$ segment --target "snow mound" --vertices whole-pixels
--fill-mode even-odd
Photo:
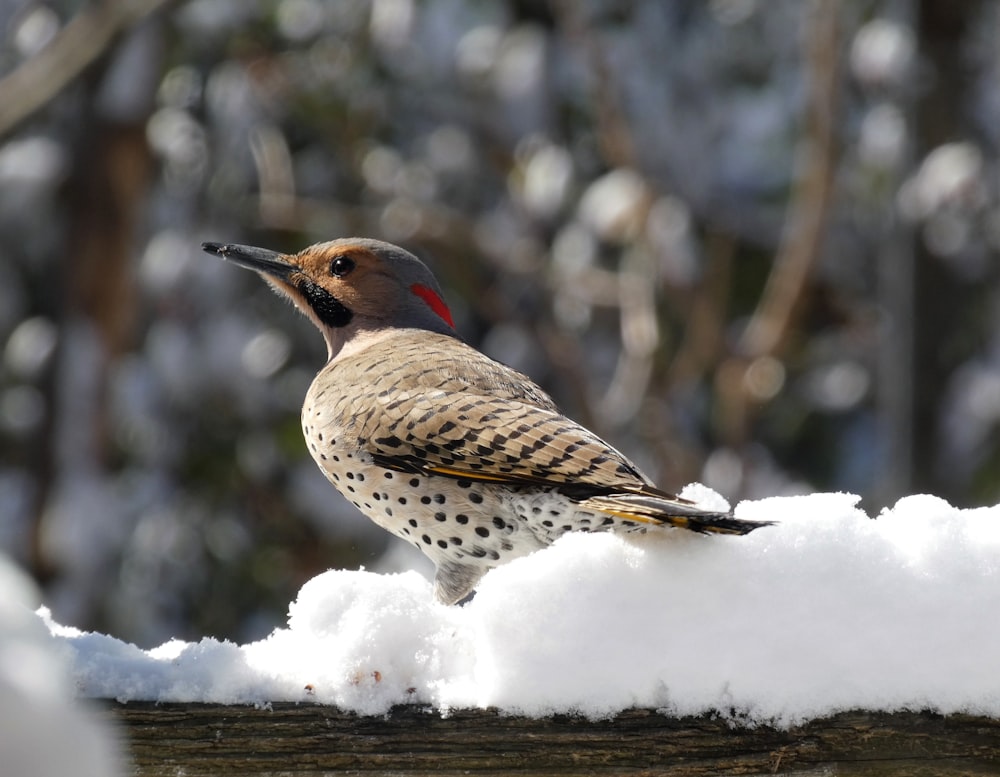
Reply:
[[[714,712],[752,722],[787,725],[853,708],[876,710],[922,709],[1000,716],[1000,507],[961,511],[930,495],[907,497],[872,521],[846,493],[743,502],[736,510],[740,518],[780,522],[744,537],[705,537],[672,530],[631,537],[602,534],[569,534],[551,547],[488,573],[470,604],[449,608],[434,601],[430,584],[417,573],[378,575],[363,571],[330,571],[306,583],[290,607],[288,626],[244,647],[207,638],[197,643],[170,642],[148,652],[101,634],[87,634],[52,623],[44,610],[38,611],[56,642],[68,653],[77,686],[84,696],[139,700],[266,704],[271,701],[313,701],[377,715],[400,703],[430,704],[436,708],[489,707],[536,716],[568,711],[599,718],[630,707],[652,707],[680,716]]]
[[[72,680],[48,630],[30,608],[36,605],[38,595],[29,579],[9,561],[0,555],[0,716],[0,774],[11,776],[54,777],[70,774],[80,777],[110,777],[124,773],[124,761],[113,731],[90,711],[77,704],[72,695]]]

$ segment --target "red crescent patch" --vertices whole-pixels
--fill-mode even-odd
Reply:
[[[425,301],[434,312],[451,327],[454,328],[454,323],[449,309],[445,303],[437,293],[431,288],[422,284],[416,283],[410,286],[411,291]]]

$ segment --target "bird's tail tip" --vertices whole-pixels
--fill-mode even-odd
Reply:
[[[664,515],[659,519],[663,524],[703,534],[714,534],[745,535],[759,528],[775,525],[775,521],[753,521],[736,518],[731,512],[705,513],[690,515]]]
[[[705,509],[686,499],[661,493],[647,491],[640,493],[619,493],[591,497],[582,504],[605,512],[627,522],[675,527],[703,534],[718,534],[745,535],[759,528],[774,525],[774,521],[753,521],[736,518],[731,511]]]

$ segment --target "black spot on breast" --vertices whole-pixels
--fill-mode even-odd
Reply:
[[[488,537],[490,533],[489,529],[481,526],[480,527],[476,527],[475,531],[477,535],[484,538]]]
[[[421,540],[426,544],[431,544],[432,542],[431,538],[427,534],[423,534],[425,535],[422,535]]]
[[[469,520],[468,516],[464,514],[457,514],[455,517],[456,522],[463,525],[468,524]]]
[[[494,526],[498,529],[502,529],[506,528],[506,523],[503,518],[498,516],[494,516],[492,520]]]
[[[442,539],[437,541],[437,545],[441,548],[443,548],[443,549],[448,547],[448,542]]]
[[[469,500],[476,504],[481,504],[483,501],[483,496],[476,492],[469,492]]]
[[[434,516],[435,520],[440,522],[444,522],[448,519],[444,512],[436,512]]]

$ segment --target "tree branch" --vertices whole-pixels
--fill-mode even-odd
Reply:
[[[777,354],[793,324],[796,310],[809,275],[817,262],[829,211],[833,188],[836,151],[835,122],[838,82],[838,3],[834,0],[822,0],[815,8],[807,48],[808,74],[812,82],[806,119],[806,136],[800,147],[799,166],[781,244],[761,299],[740,342],[740,354],[750,359]]]
[[[172,0],[103,0],[81,12],[70,21],[47,46],[0,81],[0,137],[7,133],[48,103],[104,53],[118,34],[165,5]]]

